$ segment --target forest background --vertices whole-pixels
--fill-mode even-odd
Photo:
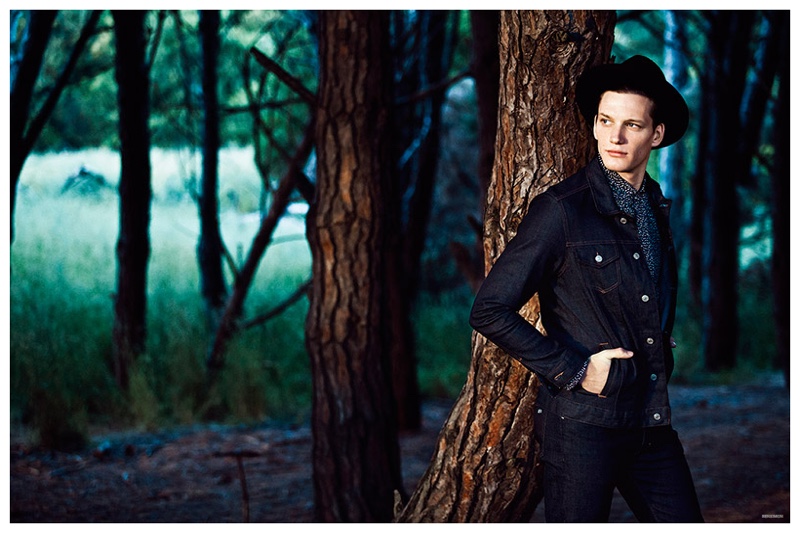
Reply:
[[[115,333],[118,265],[115,249],[120,233],[120,146],[114,22],[110,12],[62,11],[55,17],[26,118],[28,132],[47,109],[12,192],[10,266],[10,423],[36,442],[61,449],[85,445],[90,426],[154,428],[195,422],[258,423],[268,419],[293,424],[309,418],[313,381],[304,339],[311,260],[304,223],[309,203],[300,186],[290,192],[262,258],[252,250],[281,190],[282,178],[296,165],[311,114],[301,90],[316,90],[318,66],[314,13],[298,11],[224,11],[219,19],[216,94],[219,120],[218,211],[224,286],[216,298],[209,295],[198,257],[202,238],[203,170],[209,102],[204,98],[203,39],[210,31],[196,11],[151,11],[146,16],[150,103],[152,195],[146,287],[146,344],[120,375]],[[754,11],[737,50],[729,33],[714,25],[715,12],[619,11],[613,53],[620,60],[641,52],[662,64],[686,96],[696,120],[681,146],[681,171],[662,176],[663,161],[653,158],[649,171],[676,201],[673,228],[681,262],[675,382],[698,383],[751,381],[763,373],[784,372],[788,384],[788,274],[776,256],[788,250],[788,173],[781,172],[779,70],[787,42],[779,40],[786,13]],[[394,17],[396,99],[409,110],[409,131],[397,131],[396,163],[405,184],[402,223],[408,229],[416,219],[413,203],[425,164],[421,148],[431,131],[438,137],[429,203],[410,311],[418,388],[421,398],[457,396],[468,370],[471,336],[467,318],[478,271],[483,203],[473,21],[468,12],[449,12],[439,22],[443,37],[436,54],[438,74],[424,74],[431,52],[427,17],[399,11]],[[244,270],[254,262],[257,269],[221,351],[216,350],[222,318]],[[23,55],[29,15],[11,13],[11,83]],[[713,131],[714,118],[702,113],[710,105],[736,118],[732,126]],[[713,150],[724,151],[736,171],[708,166]],[[303,173],[314,185],[314,153],[302,160]],[[738,82],[715,84],[708,73],[723,74]],[[720,213],[708,191],[728,200]],[[711,295],[730,297],[719,304]]]

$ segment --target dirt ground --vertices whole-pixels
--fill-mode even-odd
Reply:
[[[311,433],[308,426],[246,428],[208,425],[155,433],[121,432],[94,435],[92,449],[71,454],[31,449],[12,431],[10,467],[10,522],[147,522],[281,522],[313,522],[313,498],[311,456]],[[790,397],[777,374],[752,386],[671,386],[675,428],[680,433],[691,468],[707,522],[789,522]],[[404,477],[411,490],[428,465],[439,429],[449,410],[450,402],[435,401],[424,404],[424,429],[401,437]],[[635,522],[621,498],[615,499],[612,522]],[[239,453],[244,477],[243,485],[236,454]],[[542,521],[541,506],[532,520]]]

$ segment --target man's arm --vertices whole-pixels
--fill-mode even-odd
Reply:
[[[563,212],[555,199],[545,193],[534,199],[514,238],[510,241],[486,277],[475,299],[470,316],[470,325],[476,330],[542,378],[559,388],[563,387],[582,369],[589,354],[576,352],[543,335],[531,324],[519,315],[518,311],[542,286],[548,280],[554,278],[563,262],[566,243],[563,221]]]

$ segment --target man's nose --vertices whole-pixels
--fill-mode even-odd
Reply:
[[[624,137],[623,132],[621,127],[615,126],[612,130],[610,140],[613,144],[620,144],[624,142]]]

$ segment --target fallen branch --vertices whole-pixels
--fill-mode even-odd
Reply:
[[[260,453],[254,451],[244,450],[236,450],[229,452],[218,452],[214,454],[214,456],[221,457],[234,457],[236,460],[242,494],[242,508],[243,522],[247,524],[250,520],[249,495],[243,463],[243,457],[256,457],[260,456]]]

